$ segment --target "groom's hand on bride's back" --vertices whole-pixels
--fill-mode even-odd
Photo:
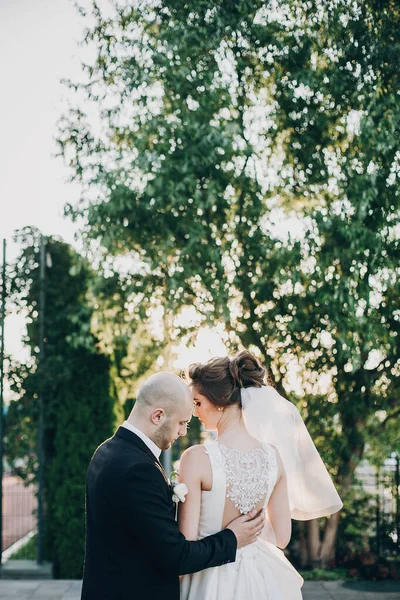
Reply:
[[[252,511],[233,520],[227,525],[226,529],[231,529],[237,538],[237,547],[241,548],[257,540],[265,524],[265,509],[258,511],[254,508]]]

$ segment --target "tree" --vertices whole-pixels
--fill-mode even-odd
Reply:
[[[55,576],[63,578],[81,578],[84,549],[85,474],[91,457],[97,446],[112,434],[115,419],[109,359],[98,352],[96,338],[90,333],[91,309],[86,300],[90,271],[82,259],[70,246],[49,236],[46,240],[46,251],[51,258],[52,266],[46,269],[45,356],[42,365],[38,362],[39,332],[38,323],[39,291],[39,256],[40,232],[32,228],[25,228],[16,234],[22,250],[14,266],[11,289],[11,297],[17,308],[25,313],[27,321],[27,332],[24,342],[31,352],[26,365],[15,364],[11,366],[9,377],[17,399],[11,401],[7,416],[6,431],[6,454],[12,465],[16,459],[26,459],[24,468],[19,467],[16,473],[31,481],[37,478],[37,451],[38,395],[43,392],[44,416],[44,503],[46,507],[45,520],[45,555],[53,564]]]
[[[149,323],[157,310],[161,314],[166,338],[173,341],[204,323],[224,326],[227,345],[251,347],[264,360],[278,390],[298,404],[345,499],[376,420],[392,419],[398,408],[398,243],[394,234],[398,225],[399,126],[399,78],[389,53],[399,56],[399,11],[392,1],[358,4],[291,1],[271,4],[256,1],[184,3],[166,0],[157,5],[145,1],[134,7],[119,6],[107,17],[94,5],[94,25],[87,31],[86,42],[97,47],[96,61],[84,68],[89,79],[79,87],[100,110],[102,132],[91,126],[82,110],[73,110],[60,121],[60,149],[76,176],[88,187],[81,204],[67,212],[81,223],[85,238],[97,241],[115,271],[132,323]],[[309,522],[307,562],[324,565],[332,558],[339,519],[339,514],[325,521],[322,540],[318,521]],[[287,235],[278,226],[284,217],[291,230]],[[295,394],[291,380],[294,368],[298,374]],[[118,268],[120,256],[132,267]]]
[[[306,239],[309,247],[306,255],[315,265],[310,274],[303,274],[299,281],[303,291],[296,303],[298,316],[290,322],[291,340],[301,343],[300,354],[309,356],[306,366],[317,372],[331,372],[339,422],[346,435],[342,435],[338,476],[343,491],[348,490],[353,481],[354,471],[363,454],[368,436],[382,431],[386,419],[392,419],[399,409],[398,319],[395,299],[398,293],[399,247],[396,231],[399,221],[399,190],[398,181],[400,153],[398,134],[400,112],[396,98],[400,90],[399,74],[392,61],[400,55],[399,8],[390,1],[358,4],[313,5],[297,3],[297,19],[312,26],[287,31],[293,50],[281,64],[282,77],[277,78],[278,124],[286,133],[286,177],[282,184],[287,193],[305,198],[320,197],[320,206],[307,212],[313,222]],[[316,537],[312,559],[325,561],[332,556],[332,543],[319,544],[317,523],[310,522],[310,533]],[[328,521],[325,540],[334,538],[338,515]],[[309,333],[296,332],[305,316]]]

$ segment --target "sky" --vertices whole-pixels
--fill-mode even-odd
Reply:
[[[1,131],[0,154],[0,238],[5,238],[10,242],[14,230],[27,225],[35,225],[45,233],[62,235],[66,241],[72,242],[74,230],[72,223],[62,217],[63,206],[67,201],[74,202],[79,196],[78,186],[67,183],[68,173],[61,160],[54,158],[56,147],[54,140],[57,120],[61,117],[66,90],[59,80],[63,77],[78,77],[80,72],[78,41],[82,30],[82,23],[70,0],[0,0],[0,51],[2,58],[0,69],[3,88],[0,98],[0,123]],[[10,254],[14,255],[15,249],[10,245]]]
[[[54,140],[57,131],[56,124],[62,113],[67,94],[65,86],[60,83],[61,78],[79,79],[80,70],[79,49],[78,45],[83,28],[82,20],[70,0],[0,0],[0,77],[2,90],[0,96],[0,240],[7,239],[7,259],[11,260],[18,254],[18,248],[12,241],[13,232],[19,228],[30,225],[38,227],[43,233],[62,236],[65,241],[72,243],[75,230],[74,225],[62,216],[64,203],[74,202],[79,198],[79,185],[68,183],[68,171],[60,158],[55,158],[56,146]],[[21,330],[24,320],[12,314],[7,320],[5,329],[6,351],[18,355],[21,350]]]

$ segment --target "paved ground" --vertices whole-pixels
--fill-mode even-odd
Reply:
[[[400,600],[400,582],[369,583],[365,582],[346,583],[336,582],[305,582],[303,589],[303,600]],[[80,600],[81,581],[56,581],[52,580],[42,581],[32,581],[0,580],[0,600]],[[131,600],[135,600],[134,593]]]

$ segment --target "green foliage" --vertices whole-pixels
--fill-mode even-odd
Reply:
[[[134,7],[118,5],[105,17],[95,5],[85,41],[97,51],[96,60],[85,67],[87,81],[77,86],[98,109],[103,131],[99,135],[82,110],[73,110],[60,121],[59,149],[87,190],[79,206],[66,210],[81,226],[89,245],[94,239],[103,251],[104,269],[113,271],[112,285],[102,298],[116,314],[111,329],[140,335],[145,330],[154,355],[182,336],[186,341],[203,322],[221,326],[228,347],[247,346],[259,355],[270,370],[278,389],[300,405],[318,445],[345,495],[369,438],[383,433],[388,421],[398,432],[399,388],[399,226],[400,120],[398,60],[400,11],[394,0],[325,3],[320,0],[268,3],[257,1],[184,3],[166,0],[156,4],[145,1]],[[292,392],[292,370],[298,373],[297,393]],[[154,330],[154,315],[158,315],[159,333]]]
[[[114,400],[110,392],[110,364],[108,358],[98,352],[96,339],[90,332],[91,311],[86,300],[90,272],[80,257],[67,244],[50,238],[46,238],[46,251],[51,257],[52,266],[46,268],[45,355],[42,366],[38,362],[39,331],[38,326],[39,281],[38,260],[39,231],[27,228],[18,234],[23,249],[16,262],[13,276],[12,299],[19,308],[24,307],[28,320],[26,342],[32,353],[23,370],[19,364],[12,365],[10,375],[13,390],[19,398],[11,402],[6,423],[6,455],[12,465],[18,459],[25,459],[24,468],[19,467],[19,473],[28,480],[37,477],[37,423],[39,394],[43,393],[44,415],[45,484],[45,543],[47,557],[53,562],[56,578],[81,578],[84,545],[85,475],[91,456],[98,445],[113,433],[114,421],[113,409]]]
[[[347,570],[345,569],[316,569],[309,570],[299,570],[300,574],[305,581],[335,581],[344,580],[348,579]]]
[[[33,535],[27,542],[27,543],[14,553],[10,556],[10,560],[37,560],[37,535]]]
[[[399,290],[399,244],[396,232],[399,225],[399,188],[398,183],[400,110],[396,98],[400,91],[398,71],[388,59],[389,52],[399,57],[400,47],[397,31],[400,18],[399,8],[393,1],[379,3],[349,4],[340,2],[330,5],[296,3],[302,22],[311,22],[313,26],[304,29],[298,38],[295,26],[285,34],[298,44],[283,62],[285,75],[278,81],[279,125],[286,130],[286,150],[287,176],[283,182],[285,190],[297,195],[320,197],[319,206],[307,211],[313,223],[307,234],[308,255],[315,265],[310,276],[301,276],[303,291],[297,299],[297,311],[306,316],[311,335],[301,335],[301,354],[312,353],[308,365],[318,372],[331,370],[335,393],[339,401],[337,409],[344,432],[340,478],[347,483],[363,451],[367,435],[384,431],[379,422],[398,413],[398,345],[399,323],[396,300]]]
[[[369,550],[376,537],[375,526],[376,512],[374,498],[365,492],[360,484],[355,484],[349,490],[346,497],[346,502],[342,512],[339,526],[338,535],[339,540],[337,550],[339,560],[341,564],[349,562],[349,558]]]

